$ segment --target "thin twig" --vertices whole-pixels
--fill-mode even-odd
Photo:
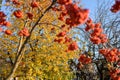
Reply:
[[[11,57],[9,52],[6,54],[8,54],[10,61],[11,65],[13,65],[13,61]]]

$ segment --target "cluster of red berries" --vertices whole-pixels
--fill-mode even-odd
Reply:
[[[15,10],[17,11],[13,11],[15,12],[13,13],[16,18],[22,18],[23,16],[23,12],[20,10]]]
[[[78,49],[78,46],[76,42],[73,42],[69,44],[68,47],[67,51],[73,51]]]
[[[88,64],[92,62],[90,61],[92,61],[90,57],[86,56],[85,54],[81,54],[78,60],[80,62],[83,64]]]
[[[20,5],[20,2],[17,0],[12,0],[12,3],[16,5]]]
[[[79,7],[78,6],[77,4],[73,4],[71,0],[63,0],[65,1],[59,0],[59,4],[62,4],[60,8],[61,11],[59,19],[62,21],[65,21],[67,25],[69,25],[71,27],[76,27],[76,26],[84,23],[88,17],[89,11],[88,9],[83,9]]]
[[[0,11],[0,25],[3,26],[9,27],[10,26],[10,22],[6,21],[6,14],[5,16],[4,12]]]
[[[20,36],[29,36],[30,35],[28,29],[27,28],[23,28],[19,33]]]
[[[68,4],[72,3],[72,0],[58,0],[58,3],[62,5]]]
[[[13,13],[16,18],[23,18],[23,14],[24,15],[22,11],[20,10],[15,10],[17,11],[13,11],[15,12]],[[29,12],[27,13],[26,13],[28,18],[32,20],[33,18],[33,14]]]
[[[39,3],[35,1],[31,2],[31,7],[34,8],[38,8],[39,7]]]
[[[72,39],[66,36],[66,32],[65,31],[61,32],[58,34],[57,33],[57,38],[53,41],[60,43],[64,42],[62,43],[68,43],[68,49],[65,51],[69,52],[67,51],[73,51],[78,49],[78,47],[77,43],[72,41]]]
[[[105,57],[107,61],[112,62],[117,62],[119,60],[120,52],[118,49],[114,48],[112,49],[100,49],[99,52],[101,54]]]
[[[61,32],[56,36],[59,37],[63,37],[67,34],[66,33],[65,31]]]
[[[106,43],[108,40],[106,35],[102,33],[103,31],[103,30],[100,26],[102,25],[99,23],[94,24],[90,18],[88,21],[87,19],[86,26],[85,30],[87,31],[90,31],[90,41],[94,44]]]
[[[111,69],[110,71],[110,75],[112,80],[120,80],[120,75],[119,77],[120,73],[120,69]]]
[[[56,35],[56,36],[59,38],[54,40],[54,41],[59,43],[63,42],[64,43],[71,42],[72,40],[72,39],[66,36],[66,32],[64,31],[61,32]]]
[[[32,20],[33,18],[33,14],[29,12],[28,11],[27,16],[28,18]]]
[[[115,13],[119,11],[120,11],[120,0],[115,0],[115,4],[112,6],[111,11]]]
[[[10,27],[9,26],[11,25],[10,22],[6,21],[6,14],[5,16],[4,12],[0,11],[0,33],[2,30],[5,34],[10,35],[12,34],[11,30],[7,30],[3,31],[2,26]]]
[[[68,52],[69,51],[73,51],[78,49],[78,46],[76,42],[72,42],[72,39],[66,36],[66,32],[64,30],[62,33],[61,31],[58,35],[57,33],[57,37],[54,41],[54,42],[63,43],[61,42],[65,43],[69,43],[68,48],[66,51]]]

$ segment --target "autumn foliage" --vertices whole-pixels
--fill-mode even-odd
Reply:
[[[76,58],[78,63],[75,65],[75,69],[80,70],[81,70],[87,65],[96,64],[101,62],[99,60],[95,61],[91,55],[87,54],[88,53],[83,50],[81,50],[79,46],[80,46],[71,34],[71,31],[75,28],[84,24],[86,26],[85,27],[84,31],[90,35],[88,35],[89,39],[89,40],[92,44],[97,46],[101,46],[101,49],[98,49],[98,54],[102,55],[102,59],[106,61],[107,69],[106,71],[110,77],[111,80],[120,80],[120,75],[119,77],[120,71],[119,67],[120,55],[120,50],[114,47],[106,47],[107,44],[109,40],[106,34],[105,34],[100,22],[94,23],[94,22],[89,16],[89,9],[85,9],[81,7],[76,3],[71,0],[26,0],[28,1],[20,0],[12,0],[7,2],[10,4],[6,7],[9,7],[11,11],[9,15],[8,16],[2,11],[0,11],[0,33],[2,33],[0,39],[1,43],[0,44],[0,63],[3,63],[0,67],[0,79],[11,80],[11,79],[26,80],[36,80],[34,79],[43,80],[70,80],[76,78],[76,73],[75,75],[73,70],[73,73],[69,67],[73,65],[68,63],[70,62],[69,61]],[[120,0],[115,0],[115,4],[112,6],[111,11],[115,13],[119,11],[120,9]],[[11,21],[7,21],[7,17],[9,17]]]

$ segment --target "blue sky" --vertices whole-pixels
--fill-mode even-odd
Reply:
[[[95,4],[97,4],[97,0],[82,0],[81,3],[81,5],[85,8],[89,9],[90,11],[90,17],[94,18],[93,17],[94,13],[94,9],[95,9],[97,5]]]
[[[92,11],[94,11],[94,9],[96,6],[97,1],[96,3],[97,0],[82,0],[82,3],[81,4],[85,7],[83,8],[88,8]]]
[[[97,2],[98,0],[81,0],[81,5],[85,8],[89,9],[90,11],[90,15],[91,17],[94,16],[94,11],[97,6]],[[106,1],[106,2],[110,1],[114,1],[112,0],[99,0],[99,1],[103,2],[101,1]],[[112,6],[112,5],[111,4],[111,6]]]

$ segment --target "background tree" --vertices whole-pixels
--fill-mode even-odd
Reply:
[[[79,32],[80,33],[75,35],[77,36],[74,36],[80,39],[79,44],[82,50],[83,50],[83,54],[85,54],[92,57],[93,61],[91,64],[85,65],[83,68],[79,69],[80,68],[76,67],[76,76],[79,76],[77,77],[84,80],[85,79],[89,79],[94,80],[95,78],[95,80],[99,78],[101,80],[109,80],[110,78],[110,74],[108,73],[108,69],[110,65],[103,56],[104,55],[99,54],[99,48],[100,50],[103,46],[104,45],[104,47],[112,48],[116,48],[119,49],[119,43],[120,39],[119,35],[120,29],[119,31],[120,27],[119,25],[120,23],[119,19],[120,15],[120,13],[119,12],[115,14],[110,12],[111,4],[112,6],[114,2],[112,1],[104,1],[98,0],[96,5],[97,5],[95,9],[95,12],[91,14],[94,17],[92,18],[94,23],[100,22],[101,23],[101,27],[104,29],[104,33],[107,35],[108,39],[108,43],[106,44],[100,45],[93,44],[90,40],[90,33],[89,33],[85,31],[86,25],[81,26],[74,30],[75,32]],[[73,66],[78,66],[76,65],[80,66],[80,63],[77,63],[72,61],[74,65]],[[116,63],[113,64],[116,65]]]

